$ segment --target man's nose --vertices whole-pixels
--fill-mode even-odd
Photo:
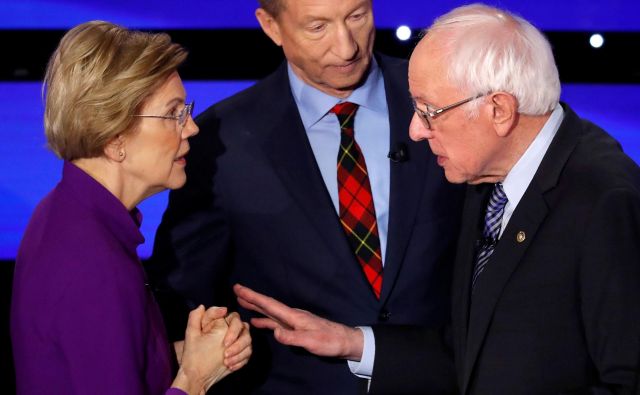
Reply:
[[[433,137],[432,131],[428,128],[426,126],[424,122],[417,113],[414,112],[409,128],[409,134],[411,139],[415,141],[420,141],[429,139]]]
[[[343,25],[338,27],[336,36],[334,42],[334,52],[340,59],[345,60],[351,60],[355,58],[359,48],[353,34],[347,25]]]

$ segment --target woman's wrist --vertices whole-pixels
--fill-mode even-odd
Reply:
[[[190,395],[196,395],[202,393],[204,389],[204,383],[202,379],[195,379],[187,374],[182,367],[178,371],[177,375],[172,384],[172,388],[177,388],[185,392]]]

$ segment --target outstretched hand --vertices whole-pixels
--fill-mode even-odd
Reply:
[[[264,328],[273,330],[275,339],[282,344],[301,347],[313,354],[320,356],[341,358],[355,361],[359,361],[362,355],[364,339],[361,330],[327,320],[304,310],[292,308],[268,296],[261,294],[241,285],[237,284],[234,287],[238,302],[242,307],[259,313],[265,316],[264,318],[253,318],[250,323],[258,328]]]

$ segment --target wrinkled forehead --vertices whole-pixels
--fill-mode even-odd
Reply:
[[[336,17],[344,17],[358,9],[363,8],[371,8],[371,0],[287,0],[284,4],[283,11],[291,18],[296,19],[332,19]]]
[[[444,64],[443,53],[437,41],[437,36],[426,36],[418,43],[411,56],[409,62],[409,80],[410,88],[415,87],[422,87],[426,86],[439,85],[444,83],[446,78],[446,68]]]

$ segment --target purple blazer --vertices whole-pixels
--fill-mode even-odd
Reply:
[[[139,230],[141,216],[137,208],[129,213],[121,202],[98,182],[70,162],[64,162],[63,179],[40,203],[35,210],[22,240],[16,261],[10,322],[17,382],[17,393],[22,394],[162,394],[169,388],[172,379],[170,350],[159,310],[146,284],[145,275],[135,248],[145,240]],[[184,393],[172,388],[168,393]]]

